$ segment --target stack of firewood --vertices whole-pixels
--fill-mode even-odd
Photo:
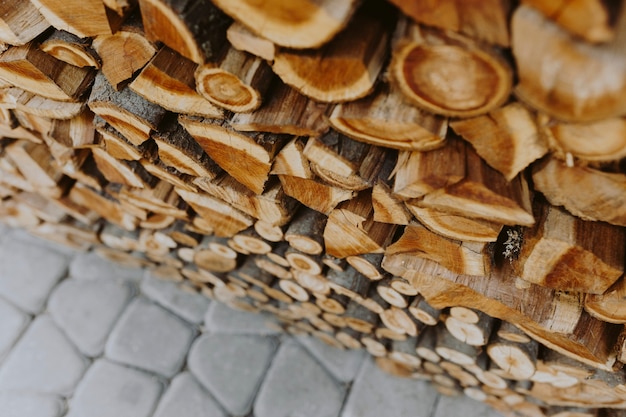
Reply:
[[[7,0],[0,3],[0,221],[82,250],[92,249],[112,260],[144,268],[241,309],[273,312],[288,331],[310,333],[337,347],[367,349],[390,373],[429,380],[444,394],[464,393],[512,416],[613,416],[626,407],[626,331],[626,282],[623,277],[626,251],[626,61],[626,9],[620,1],[454,0],[298,0],[262,2],[243,0]]]

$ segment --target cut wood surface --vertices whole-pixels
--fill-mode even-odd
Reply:
[[[78,250],[90,250],[126,266],[148,268],[151,274],[239,309],[275,315],[275,327],[299,335],[311,334],[340,349],[366,349],[383,369],[396,375],[429,381],[441,394],[465,394],[508,416],[611,416],[626,409],[625,213],[626,201],[624,81],[624,1],[588,0],[466,0],[295,0],[291,2],[239,0],[35,0],[23,2],[8,0],[0,4],[0,222]]]

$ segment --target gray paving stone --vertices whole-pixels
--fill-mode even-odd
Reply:
[[[98,356],[102,354],[108,336],[116,321],[129,301],[133,293],[133,287],[128,283],[121,280],[83,280],[71,278],[63,281],[54,289],[48,302],[48,310],[58,325],[83,354],[92,357]]]
[[[167,391],[161,399],[154,417],[227,417],[227,415],[209,393],[205,391],[191,374],[187,372],[183,372],[175,377],[172,381]]]
[[[0,297],[0,361],[4,358],[26,327],[30,321],[30,317],[13,305],[4,299]]]
[[[85,252],[74,257],[69,267],[69,276],[81,279],[109,279],[116,278],[128,280],[138,284],[141,280],[144,273],[142,268],[131,268],[120,265],[101,257],[94,252]]]
[[[57,251],[45,247],[11,239],[0,244],[0,294],[24,311],[33,314],[37,313],[42,309],[47,298],[54,285],[66,274],[68,258]]]
[[[432,417],[447,417],[452,416],[475,417],[502,417],[502,415],[486,404],[474,400],[465,396],[457,396],[453,397],[449,396],[441,395]]]
[[[49,315],[44,315],[36,318],[10,352],[0,370],[0,390],[19,390],[36,393],[43,393],[63,395],[71,394],[87,367],[87,362],[57,326]]]
[[[164,385],[156,378],[146,373],[110,362],[105,359],[99,359],[90,367],[85,376],[77,388],[76,392],[69,405],[70,412],[65,417],[150,417],[156,405]]]
[[[192,323],[197,324],[202,323],[205,314],[209,306],[209,299],[205,296],[195,291],[189,287],[185,287],[185,283],[178,283],[151,276],[148,271],[141,283],[141,290],[143,294],[184,319]]]
[[[259,417],[333,417],[338,416],[345,396],[345,388],[332,378],[317,361],[313,359],[307,351],[294,340],[289,340],[281,345],[264,380],[254,405],[254,416]],[[391,417],[394,414],[379,414]]]
[[[360,368],[365,356],[364,350],[345,349],[344,350],[331,346],[317,338],[309,336],[302,336],[297,339],[338,381],[345,383],[351,382],[355,377]]]
[[[356,378],[342,413],[342,417],[365,417],[398,416],[430,417],[434,408],[439,395],[434,388],[424,381],[396,377],[382,371],[369,356]],[[448,414],[447,416],[464,415],[462,414]]]
[[[19,392],[0,392],[0,408],[2,417],[60,417],[65,410],[65,401],[60,397],[48,394],[39,394]]]
[[[246,415],[250,412],[255,395],[264,376],[277,345],[277,340],[272,337],[249,335],[206,334],[197,339],[189,353],[188,364],[190,370],[202,385],[209,390],[229,413],[238,416]]]
[[[210,304],[204,319],[205,326],[209,331],[223,333],[240,334],[274,335],[282,332],[271,325],[276,323],[275,319],[268,315],[237,310],[233,309],[222,303],[214,301]]]
[[[144,298],[140,297],[134,299],[126,309],[113,329],[105,346],[105,356],[115,361],[137,367],[169,378],[175,375],[181,368],[195,332],[186,322],[168,311]]]

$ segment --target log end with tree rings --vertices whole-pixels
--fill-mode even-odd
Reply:
[[[240,78],[219,68],[216,68],[211,65],[204,65],[197,68],[195,75],[197,91],[205,98],[214,104],[218,106],[237,113],[245,113],[254,111],[260,106],[261,101],[260,93],[250,86],[245,84]]]
[[[489,112],[504,103],[509,96],[512,86],[512,71],[504,60],[496,55],[476,47],[471,49],[454,45],[427,45],[411,42],[398,49],[391,68],[392,74],[399,88],[412,103],[436,114],[458,117],[471,117]]]

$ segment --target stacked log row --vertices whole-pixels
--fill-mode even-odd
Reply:
[[[626,158],[626,10],[620,2],[585,0],[577,2],[423,0],[401,1],[352,0],[271,2],[265,5],[244,0],[35,0],[3,2],[0,6],[0,220],[40,236],[129,265],[151,268],[152,273],[241,309],[273,313],[290,333],[310,333],[339,348],[365,348],[383,369],[398,375],[429,380],[444,394],[463,393],[513,416],[579,416],[622,415],[626,406],[625,343]]]

